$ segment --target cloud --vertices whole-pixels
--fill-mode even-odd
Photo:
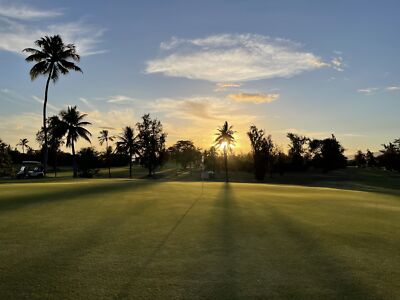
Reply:
[[[112,103],[119,103],[134,102],[135,100],[135,99],[128,96],[122,95],[116,95],[114,96],[110,96],[107,101],[107,102]]]
[[[375,92],[379,90],[379,88],[373,87],[368,87],[370,88],[359,89],[356,91],[365,95],[371,95],[375,94]]]
[[[27,20],[47,18],[60,16],[62,13],[58,11],[50,11],[40,10],[27,6],[8,6],[4,4],[0,3],[0,16],[14,19]]]
[[[253,80],[283,77],[287,78],[304,72],[331,66],[313,53],[302,50],[300,45],[291,41],[254,34],[219,34],[200,39],[183,39],[173,38],[169,41],[161,43],[160,47],[165,56],[147,61],[145,72],[149,74],[160,73],[166,76],[206,80],[214,82],[243,82]]]
[[[343,58],[339,56],[340,57],[333,58],[331,61],[331,66],[336,70],[340,72],[344,71],[345,63],[344,65]]]
[[[281,94],[275,93],[268,93],[270,94],[262,93],[237,93],[235,94],[229,94],[228,97],[229,98],[237,102],[249,102],[258,104],[263,103],[269,103],[274,101],[278,99],[280,95]]]
[[[236,88],[241,86],[241,84],[239,83],[218,83],[217,82],[215,90],[214,88],[214,91],[218,92],[220,91],[224,91],[231,88]]]
[[[390,86],[385,88],[387,89],[385,90],[392,91],[396,91],[400,90],[400,86]]]
[[[9,16],[11,11],[26,11],[26,15],[29,15],[25,6],[19,7],[13,6],[12,9],[6,10],[5,17],[0,18],[0,50],[12,52],[22,55],[22,49],[34,46],[34,41],[46,35],[60,34],[66,43],[75,43],[77,51],[81,56],[85,56],[107,52],[106,50],[100,49],[98,47],[105,30],[96,26],[88,24],[81,20],[68,23],[56,23],[44,25],[33,22],[26,23],[26,19],[20,18],[16,20]],[[40,10],[31,10],[31,15],[38,16],[35,18],[41,18],[54,14],[54,12],[48,12]],[[0,10],[6,6],[3,5]],[[41,12],[41,14],[34,12]]]
[[[47,103],[47,108],[49,108],[55,112],[61,111],[60,110],[60,108],[48,102]],[[44,100],[34,95],[32,95],[32,99],[39,103],[41,103],[43,106]]]
[[[381,91],[386,91],[391,92],[400,91],[400,86],[389,86],[385,87],[377,87],[369,88],[359,89],[356,91],[365,95],[374,95],[376,92]]]

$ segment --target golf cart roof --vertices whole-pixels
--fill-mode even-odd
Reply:
[[[22,163],[23,165],[30,164],[34,164],[41,165],[41,162],[37,161],[23,161]]]

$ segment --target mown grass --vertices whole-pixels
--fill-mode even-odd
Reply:
[[[98,179],[88,180],[66,180],[7,183],[0,184],[0,299],[250,299],[400,299],[400,196],[395,194],[285,185],[234,183],[167,182],[159,180]]]

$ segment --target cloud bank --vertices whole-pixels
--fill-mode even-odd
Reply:
[[[262,93],[237,93],[235,94],[229,94],[228,97],[229,98],[237,102],[247,102],[259,104],[262,103],[269,103],[274,101],[278,99],[280,95],[281,94],[275,93],[268,93],[270,94]]]

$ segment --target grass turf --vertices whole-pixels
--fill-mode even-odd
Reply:
[[[7,183],[0,184],[0,299],[220,299],[250,298],[257,299],[400,299],[400,195],[313,187],[238,183],[212,183],[186,182],[168,182],[153,180],[101,179],[76,181],[67,179],[59,182]]]

